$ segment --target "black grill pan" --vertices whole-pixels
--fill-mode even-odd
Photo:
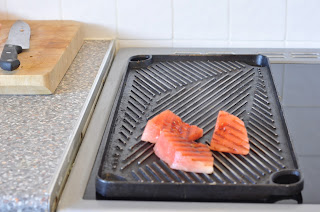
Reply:
[[[96,161],[101,161],[96,182],[96,191],[107,199],[156,200],[201,201],[246,201],[285,196],[296,195],[303,189],[303,179],[298,167],[270,70],[268,59],[261,55],[139,55],[129,58],[127,71],[124,76],[114,104],[112,114],[109,119],[100,148],[103,152]],[[186,172],[171,169],[153,153],[153,144],[141,141],[140,139],[147,120],[167,109],[169,109],[181,117],[187,123],[199,126],[204,129],[204,135],[198,142],[209,144],[214,128],[218,111],[224,110],[237,116],[244,121],[248,132],[251,147],[250,153],[246,156],[217,152],[212,152],[214,159],[214,173],[209,175]]]

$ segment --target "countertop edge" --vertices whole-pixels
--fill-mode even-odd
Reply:
[[[99,68],[99,70],[84,104],[79,118],[69,139],[68,145],[63,154],[62,158],[60,159],[59,166],[56,171],[52,180],[49,185],[48,194],[49,198],[48,206],[47,211],[54,211],[67,179],[79,148],[83,138],[85,134],[97,101],[102,89],[104,81],[105,81],[115,53],[115,44],[114,40],[111,40],[108,48]]]

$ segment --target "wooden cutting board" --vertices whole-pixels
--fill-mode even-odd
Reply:
[[[0,69],[0,94],[52,94],[55,90],[72,62],[83,43],[83,35],[80,22],[72,21],[24,21],[29,24],[31,29],[30,46],[30,50],[25,50],[17,56],[21,63],[19,68],[11,72]],[[7,38],[11,27],[15,21],[0,21],[2,26],[0,30],[0,55]]]

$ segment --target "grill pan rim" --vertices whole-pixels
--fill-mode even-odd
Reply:
[[[118,104],[114,104],[112,110],[111,114],[109,118],[108,122],[102,141],[103,142],[105,138],[105,134],[108,128],[109,122],[111,123],[114,121],[109,121],[114,119],[115,111],[118,107],[119,101],[119,99],[124,88],[123,84],[124,84],[128,70],[124,73],[124,74],[121,81],[117,95],[115,100]],[[281,185],[281,186],[286,188],[291,187],[297,187],[298,189],[297,190],[301,191],[303,187],[303,178],[302,173],[301,176],[300,180],[296,183],[288,185]],[[240,184],[230,184],[232,183],[222,184],[207,183],[204,185],[209,186],[230,186],[234,187],[237,186],[242,187],[246,187],[249,185],[245,184],[244,185]],[[265,56],[259,55],[250,54],[244,55],[218,55],[214,54],[212,55],[206,55],[206,57],[219,56],[258,56],[262,57],[266,59],[267,66],[269,67],[269,60]],[[288,144],[288,145],[292,155],[293,163],[295,164],[296,170],[300,171],[301,172],[298,168],[298,166],[292,145],[292,143],[289,139]],[[135,185],[145,185],[143,184],[150,185],[148,184],[155,185],[163,185],[165,184],[172,185],[172,183],[165,183],[167,182],[161,183],[154,182],[150,183],[144,182],[140,182]],[[109,184],[124,184],[126,183],[135,184],[135,183],[130,182],[126,181],[123,182],[119,181],[105,181]],[[281,105],[279,101],[275,101],[280,105],[277,105],[278,108],[280,108],[281,118],[284,124],[285,122]],[[200,186],[203,184],[199,183],[191,183],[183,182],[185,183],[181,183],[181,185],[185,185]],[[253,184],[248,184],[251,186],[258,187],[273,186],[273,185],[263,184],[265,185]],[[271,78],[271,85],[273,88],[274,92],[277,92],[274,85],[273,80],[271,73],[270,72]],[[182,55],[184,56],[191,57],[189,56],[201,57],[201,55]],[[97,176],[97,181],[104,181],[103,179],[100,178],[99,174]],[[162,55],[165,56],[173,56],[175,57],[180,55]],[[127,70],[129,66],[129,61],[126,65]],[[101,166],[99,167],[99,171],[98,173],[100,173]],[[132,57],[136,55],[131,55],[128,59]],[[286,129],[287,131],[286,123],[284,129]],[[173,183],[176,184],[180,184],[177,182]],[[158,55],[152,54],[155,56],[160,56]],[[103,159],[101,157],[100,163]],[[288,133],[288,138],[290,138],[289,134]],[[275,185],[275,186],[279,187],[279,185]]]

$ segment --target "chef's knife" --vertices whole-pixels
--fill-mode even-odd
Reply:
[[[23,48],[24,49],[29,49],[30,33],[30,28],[28,24],[22,21],[16,21],[11,28],[9,34],[8,38],[2,52],[0,60],[0,67],[5,70],[9,71],[13,71],[14,70],[20,66],[20,62],[17,58],[17,54],[21,53]]]

